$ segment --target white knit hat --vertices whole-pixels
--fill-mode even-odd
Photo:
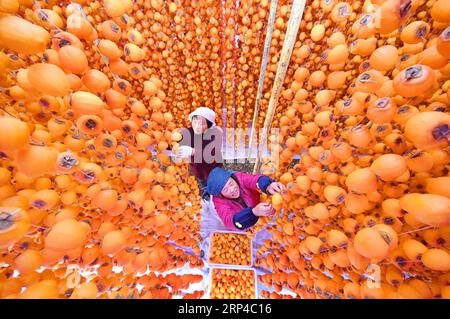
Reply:
[[[192,123],[192,118],[195,116],[201,116],[203,117],[212,123],[212,127],[216,125],[215,121],[216,113],[211,109],[207,107],[199,107],[191,113],[189,115],[189,119]]]

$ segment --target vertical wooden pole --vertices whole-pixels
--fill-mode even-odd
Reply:
[[[301,22],[306,0],[294,0],[292,7],[285,38],[282,49],[280,60],[278,64],[277,71],[268,107],[262,132],[261,141],[268,140],[268,132],[270,128],[276,108],[279,96],[281,92],[283,84],[286,74],[293,49],[295,44],[298,31]],[[259,172],[260,158],[258,153],[256,160],[253,173]]]
[[[253,118],[252,122],[252,126],[250,135],[248,156],[247,159],[249,160],[253,151],[253,145],[256,139],[256,128],[260,105],[262,95],[263,85],[266,69],[272,37],[276,15],[278,0],[272,0],[271,3],[266,34],[262,61],[260,71],[257,94],[256,98]]]

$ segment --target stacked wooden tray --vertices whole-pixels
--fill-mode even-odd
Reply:
[[[253,263],[253,246],[252,239],[244,232],[222,231],[216,231],[210,234],[210,244],[207,259],[211,269],[209,277],[209,297],[212,299],[257,299],[257,275],[254,269],[252,269]]]

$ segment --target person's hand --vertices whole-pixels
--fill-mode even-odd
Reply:
[[[266,216],[270,216],[274,214],[275,212],[275,211],[271,203],[267,203],[263,202],[264,203],[260,203],[253,208],[252,211],[255,216],[260,216],[258,217]]]
[[[272,195],[276,193],[285,194],[286,192],[286,186],[279,182],[272,182],[267,188],[267,192]]]
[[[189,157],[193,155],[194,153],[194,149],[192,147],[188,146],[180,146],[176,155],[183,158]]]

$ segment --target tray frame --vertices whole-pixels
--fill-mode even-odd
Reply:
[[[233,269],[253,270],[252,269],[254,263],[253,244],[253,238],[250,239],[250,254],[251,256],[250,265],[243,265],[229,264],[211,263],[210,261],[212,244],[213,242],[213,235],[217,233],[226,234],[235,234],[247,236],[248,232],[230,231],[217,231],[211,232],[209,239],[209,243],[208,252],[206,257],[206,261],[210,267],[214,267],[218,268],[226,266],[227,267],[233,267]]]
[[[210,270],[208,281],[208,294],[207,292],[208,299],[213,299],[211,298],[212,280],[212,275],[214,270],[217,269],[228,269],[241,271],[245,270],[250,271],[252,271],[254,275],[254,299],[259,299],[258,282],[257,274],[255,270],[251,268],[244,268],[246,269],[240,268],[236,268],[228,266],[219,266],[215,267],[211,267]],[[239,299],[229,299],[232,300],[241,300]]]

